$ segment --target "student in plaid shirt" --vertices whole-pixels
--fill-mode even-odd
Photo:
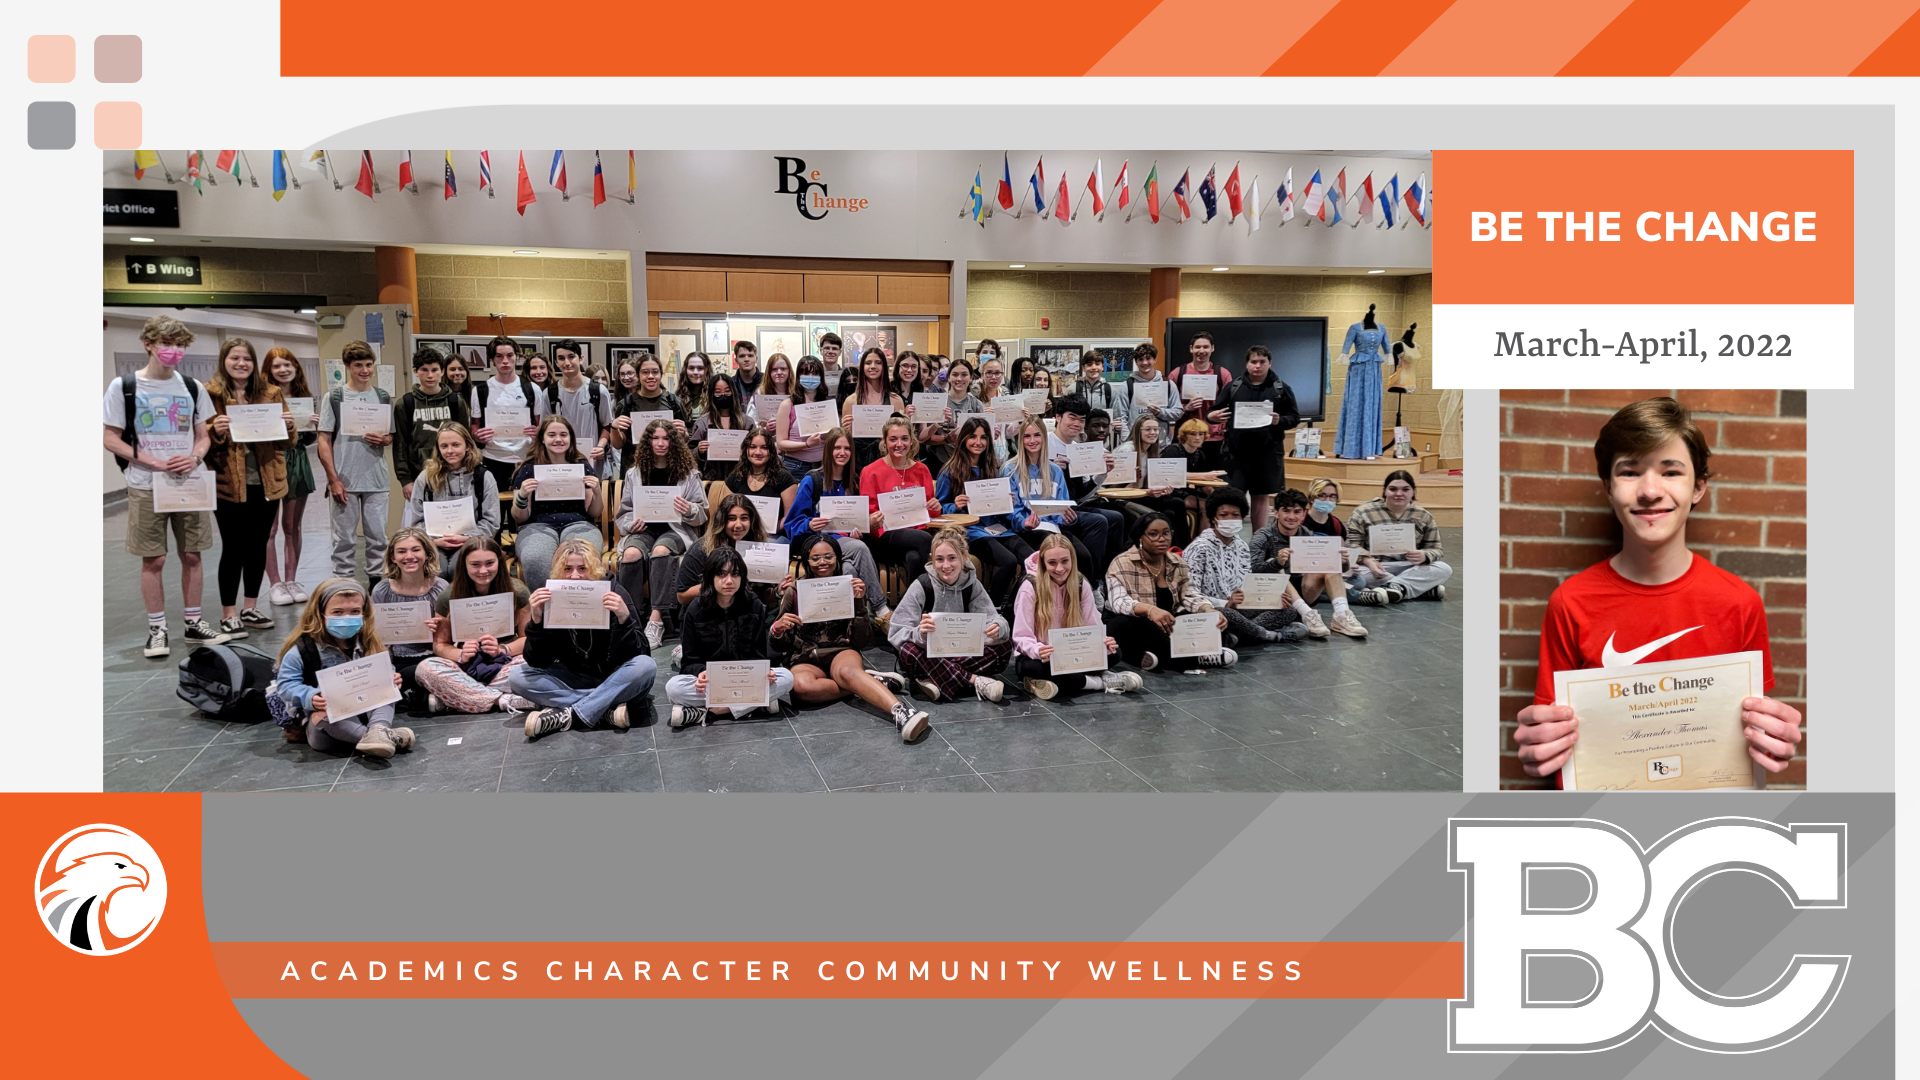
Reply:
[[[1437,524],[1429,511],[1414,504],[1416,489],[1414,478],[1406,470],[1396,470],[1385,478],[1382,496],[1360,506],[1345,523],[1349,545],[1366,552],[1370,528],[1379,525],[1413,523],[1417,530],[1417,551],[1384,557],[1362,554],[1349,580],[1349,598],[1356,603],[1380,605],[1416,598],[1439,601],[1445,598],[1444,584],[1451,576],[1451,567],[1441,560],[1442,551]]]

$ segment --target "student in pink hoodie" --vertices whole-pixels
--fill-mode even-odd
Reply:
[[[1107,670],[1069,674],[1056,678],[1051,671],[1052,645],[1047,642],[1050,629],[1103,625],[1093,589],[1078,569],[1072,544],[1057,532],[1045,538],[1036,552],[1026,560],[1027,579],[1022,583],[1015,598],[1013,640],[1025,689],[1036,699],[1051,700],[1064,690],[1070,693],[1081,689],[1116,694],[1138,691],[1144,684],[1139,674]],[[1108,657],[1118,651],[1118,643],[1109,635],[1103,638]]]

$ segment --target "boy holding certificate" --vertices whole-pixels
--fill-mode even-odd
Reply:
[[[387,531],[390,482],[385,449],[391,442],[391,396],[373,385],[377,360],[367,343],[353,340],[341,350],[348,383],[323,397],[320,415],[319,454],[332,504],[332,568],[337,577],[352,577],[354,570],[353,548],[356,528],[363,534],[366,573],[376,581],[383,565]],[[378,430],[366,430],[363,424],[348,425],[346,415],[354,405],[387,407],[386,422],[374,424]]]
[[[1326,638],[1330,632],[1321,619],[1288,585],[1277,607],[1241,610],[1248,598],[1241,587],[1251,571],[1252,553],[1250,541],[1244,537],[1246,494],[1230,486],[1213,492],[1204,504],[1208,528],[1188,545],[1184,552],[1194,588],[1227,619],[1225,644],[1234,645],[1237,639],[1258,643],[1293,642],[1305,637]]]
[[[1759,595],[1743,581],[1687,550],[1687,515],[1706,497],[1709,453],[1704,436],[1680,403],[1664,396],[1627,405],[1605,424],[1593,447],[1597,474],[1623,534],[1620,552],[1563,582],[1550,598],[1541,637],[1540,664],[1534,704],[1520,711],[1514,737],[1525,772],[1531,776],[1556,775],[1567,763],[1580,736],[1572,708],[1554,704],[1555,673],[1652,662],[1706,658],[1752,650],[1763,657],[1764,688],[1774,687],[1766,617]],[[1799,711],[1762,694],[1744,699],[1741,719],[1749,758],[1770,773],[1786,769],[1801,738]]]

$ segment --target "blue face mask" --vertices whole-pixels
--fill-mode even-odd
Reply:
[[[1329,500],[1319,500],[1312,503],[1312,509],[1316,512],[1323,514],[1331,514],[1336,508],[1336,503]]]
[[[359,616],[345,616],[341,617],[327,617],[325,623],[328,634],[338,640],[350,640],[356,637],[362,628],[364,620]]]
[[[799,383],[802,388],[810,391],[819,388],[823,381],[822,377],[817,375],[808,374],[799,376]]]

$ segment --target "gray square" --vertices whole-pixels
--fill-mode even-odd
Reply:
[[[28,139],[30,148],[62,150],[73,148],[76,142],[76,111],[73,103],[65,101],[42,101],[28,103]]]

